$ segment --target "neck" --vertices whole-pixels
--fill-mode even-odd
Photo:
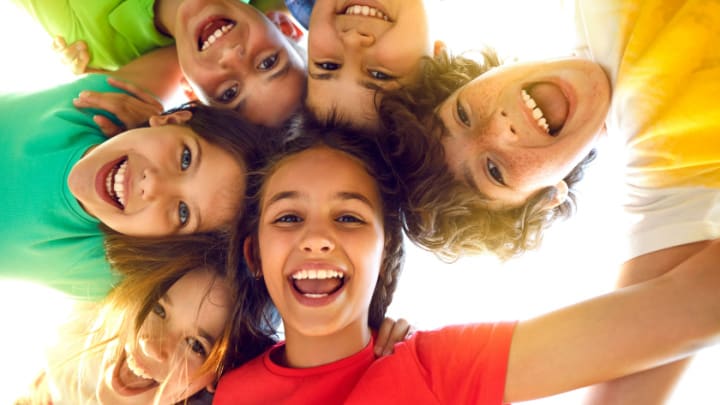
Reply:
[[[372,332],[365,321],[364,325],[353,324],[331,335],[321,336],[306,336],[290,328],[286,328],[286,341],[283,362],[285,366],[293,368],[308,368],[331,363],[353,355],[363,350],[370,342]]]
[[[182,0],[156,0],[154,5],[155,19],[155,25],[158,30],[164,34],[174,38],[175,34],[175,26],[177,11]]]

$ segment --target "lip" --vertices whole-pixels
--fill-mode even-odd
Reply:
[[[309,262],[293,268],[286,276],[288,287],[297,301],[304,306],[315,307],[321,307],[332,303],[339,297],[346,288],[351,278],[349,277],[347,272],[341,267],[327,263],[319,262]],[[323,269],[329,269],[344,273],[344,280],[342,286],[336,290],[331,294],[321,297],[309,297],[301,293],[295,288],[292,275],[302,270],[320,270]]]
[[[112,380],[112,387],[114,391],[121,395],[126,396],[134,396],[145,392],[151,389],[155,388],[159,385],[156,380],[156,382],[146,387],[138,388],[129,387],[124,384],[120,378],[120,371],[123,366],[127,367],[127,352],[124,350],[122,350],[121,356],[118,360],[113,371]]]
[[[384,15],[388,17],[390,23],[394,22],[395,18],[389,14],[384,6],[380,2],[373,0],[346,0],[340,9],[335,11],[337,15],[344,15],[345,11],[351,6],[355,5],[364,6],[368,6],[380,10]],[[353,17],[366,18],[363,16],[357,16],[353,15],[348,17]],[[378,18],[372,17],[366,17],[376,19]]]
[[[95,188],[96,192],[101,199],[116,208],[122,211],[123,207],[112,197],[107,193],[105,181],[111,170],[120,162],[127,158],[127,156],[123,156],[113,161],[111,161],[102,166],[96,175],[95,180]],[[123,185],[127,195],[129,195],[128,183],[129,175],[129,167],[126,173],[125,180]]]

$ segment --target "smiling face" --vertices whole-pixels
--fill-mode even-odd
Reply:
[[[325,147],[315,147],[285,158],[263,186],[258,242],[263,275],[269,292],[283,319],[288,344],[315,337],[332,337],[341,346],[357,340],[357,332],[368,333],[368,310],[381,265],[384,243],[382,208],[376,184],[359,161],[345,153]]]
[[[216,229],[225,225],[235,216],[242,204],[246,180],[246,168],[226,151],[204,140],[188,127],[151,120],[151,127],[131,130],[118,135],[93,148],[74,165],[68,177],[68,185],[72,193],[88,213],[117,232],[133,236],[164,236],[176,234],[187,234]]]
[[[198,373],[215,344],[220,338],[228,321],[232,305],[231,292],[226,280],[218,277],[212,270],[198,269],[188,273],[173,284],[154,306],[140,328],[136,344],[128,344],[118,360],[105,369],[97,391],[98,398],[102,404],[147,404],[156,403],[167,404],[179,402],[213,383],[215,378],[215,372]]]
[[[438,110],[438,115],[447,129],[442,139],[448,163],[455,175],[488,198],[492,207],[520,206],[534,193],[545,187],[554,186],[562,190],[564,177],[589,153],[601,131],[609,106],[610,88],[607,77],[599,65],[583,59],[562,59],[551,61],[500,66],[482,75],[458,90],[444,101]]]
[[[269,126],[277,126],[299,107],[306,82],[306,69],[301,57],[280,31],[263,15],[253,7],[236,0],[185,0],[178,8],[174,34],[180,66],[200,101],[208,105],[235,110],[252,122]]]
[[[375,90],[379,88],[393,88],[410,79],[415,74],[422,56],[431,55],[431,44],[429,38],[427,16],[422,0],[317,0],[311,15],[308,45],[309,61],[308,68],[309,74],[307,104],[316,115],[322,118],[327,117],[331,111],[337,112],[339,116],[359,126],[375,127],[377,119],[374,103]]]

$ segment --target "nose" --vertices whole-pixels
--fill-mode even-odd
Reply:
[[[165,361],[169,358],[169,346],[167,336],[157,336],[151,337],[147,335],[139,337],[139,344],[141,349],[146,356],[160,362]]]
[[[244,46],[242,44],[238,44],[233,46],[224,48],[221,53],[219,62],[220,66],[224,69],[229,69],[241,67],[244,64],[241,62],[245,61],[245,56],[246,54]]]
[[[151,201],[166,197],[172,196],[176,194],[174,191],[175,183],[169,176],[164,175],[153,169],[146,169],[143,173],[143,177],[140,183],[140,190],[141,198],[145,201]]]
[[[304,236],[301,243],[301,249],[307,253],[329,253],[333,251],[335,246],[334,238],[327,229],[316,227],[307,231]]]
[[[352,28],[342,33],[341,37],[346,47],[353,48],[359,48],[368,47],[372,46],[375,42],[375,37],[372,33],[360,31],[354,28]]]

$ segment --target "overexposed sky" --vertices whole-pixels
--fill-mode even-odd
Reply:
[[[527,318],[611,290],[623,247],[620,209],[619,170],[612,158],[618,146],[609,141],[601,146],[600,155],[583,182],[578,214],[570,221],[557,225],[548,233],[542,249],[502,264],[489,257],[464,259],[451,265],[442,263],[426,252],[408,245],[410,253],[389,315],[396,317],[404,317],[420,328],[432,328],[454,323]],[[570,32],[572,26],[561,6],[563,0],[431,0],[434,37],[444,40],[455,51],[470,49],[484,43],[495,46],[504,57],[538,58],[543,56],[569,54],[574,42]],[[38,347],[52,337],[48,327],[68,309],[62,298],[35,287],[0,282],[0,324],[3,330],[0,348],[0,380],[4,389],[0,391],[0,404],[10,403],[15,393],[6,387],[18,387],[34,375],[41,363]],[[0,6],[0,33],[3,39],[3,62],[0,66],[0,92],[14,91],[44,87],[72,77],[49,49],[51,40],[30,20],[5,1]],[[720,371],[720,350],[714,348],[704,352],[687,373],[670,405],[683,405],[691,403],[720,403],[720,390],[711,376]],[[527,403],[539,405],[579,404],[582,393],[576,392],[561,396]],[[452,21],[442,25],[439,20]]]

